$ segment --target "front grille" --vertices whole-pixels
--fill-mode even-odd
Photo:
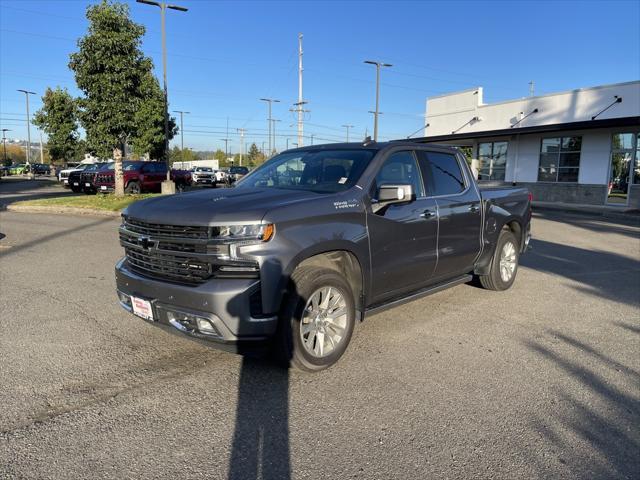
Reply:
[[[152,237],[167,237],[193,239],[201,239],[205,240],[209,238],[209,228],[205,226],[180,226],[160,224],[150,223],[140,221],[129,218],[125,222],[124,226],[128,231]]]
[[[212,276],[214,267],[209,260],[196,255],[207,254],[207,241],[209,237],[209,228],[197,226],[179,226],[144,222],[127,217],[120,231],[120,240],[125,249],[126,257],[131,270],[137,273],[151,278],[192,285],[196,285],[202,283]],[[140,237],[147,237],[150,243],[141,245],[139,241]]]
[[[205,261],[192,258],[188,256],[162,253],[155,251],[147,251],[125,247],[126,256],[129,267],[135,272],[148,277],[188,284],[200,284],[210,277],[212,272],[212,268],[211,264]]]
[[[87,173],[85,172],[83,172],[80,174],[80,178],[83,183],[93,183],[95,173],[91,172]]]
[[[113,183],[114,179],[113,175],[107,174],[97,174],[95,179],[96,183]]]

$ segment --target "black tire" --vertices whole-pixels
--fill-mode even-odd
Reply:
[[[296,270],[292,275],[289,290],[281,309],[277,333],[274,346],[277,359],[285,367],[294,367],[303,371],[312,372],[325,369],[336,363],[344,353],[350,341],[356,320],[355,303],[350,286],[343,277],[336,271],[319,267],[304,267]],[[342,338],[331,353],[322,357],[316,357],[310,354],[304,347],[301,333],[301,324],[306,305],[310,298],[315,292],[324,287],[330,287],[337,290],[345,300],[346,308],[346,323]]]
[[[69,187],[71,188],[72,192],[76,193],[80,193],[82,191],[80,187],[73,186]]]
[[[502,291],[511,287],[516,278],[519,262],[519,243],[514,234],[509,230],[501,230],[491,262],[488,275],[479,275],[478,279],[482,287],[489,290]],[[503,279],[501,272],[501,268],[500,261],[503,250],[508,243],[511,243],[514,250],[515,258],[515,268],[508,280]]]
[[[130,194],[139,194],[141,193],[140,184],[136,181],[132,181],[127,184],[127,185],[125,189],[125,193]]]

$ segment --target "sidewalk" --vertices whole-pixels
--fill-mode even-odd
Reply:
[[[549,210],[565,212],[571,212],[595,215],[599,215],[610,218],[640,219],[640,209],[632,207],[624,206],[595,205],[585,204],[577,204],[557,202],[546,202],[533,200],[532,205],[534,210]]]

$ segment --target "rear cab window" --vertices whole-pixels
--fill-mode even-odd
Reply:
[[[460,193],[466,189],[466,185],[463,173],[458,159],[455,154],[451,153],[420,150],[417,154],[424,183],[428,190],[430,196],[437,196],[452,195]]]

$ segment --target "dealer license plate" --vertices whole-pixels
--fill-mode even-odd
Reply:
[[[139,298],[131,296],[131,300],[133,313],[138,316],[148,320],[153,320],[153,313],[151,305],[149,301]]]
[[[87,187],[90,187],[91,186],[90,183],[85,183],[86,188]]]
[[[101,190],[107,190],[107,186],[101,186]]]
[[[73,185],[75,186],[79,186],[79,183],[78,182],[74,182]]]

